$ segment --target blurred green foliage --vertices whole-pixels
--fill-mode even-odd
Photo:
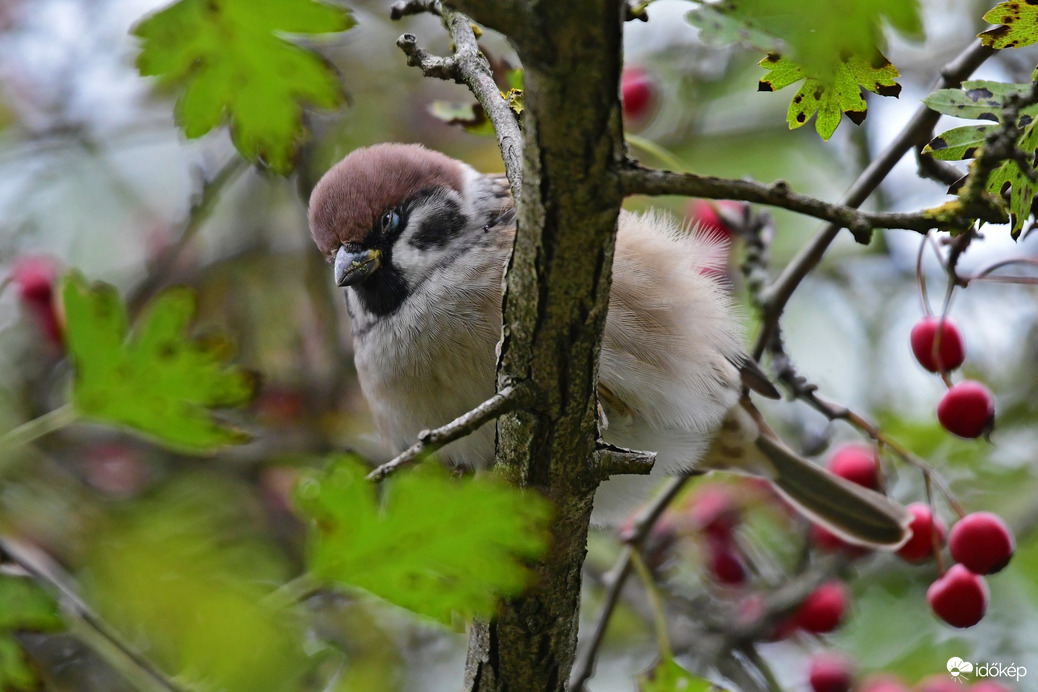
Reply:
[[[434,463],[426,463],[417,469],[400,471],[386,485],[384,502],[380,502],[363,464],[355,458],[343,457],[334,460],[324,473],[303,478],[296,489],[297,503],[313,527],[308,561],[311,575],[321,582],[348,587],[358,587],[412,611],[449,624],[454,616],[492,615],[499,597],[517,595],[529,581],[522,561],[536,558],[547,548],[545,526],[551,511],[547,501],[532,491],[522,492],[486,476],[453,481],[446,470]]]
[[[350,13],[343,8],[309,0],[182,0],[140,22],[132,32],[143,41],[137,63],[142,75],[158,77],[161,84],[181,87],[175,110],[178,122],[188,138],[197,138],[228,120],[232,138],[240,154],[249,161],[262,161],[274,171],[285,175],[292,171],[292,157],[307,134],[303,122],[303,103],[329,109],[341,103],[343,93],[334,70],[317,54],[287,41],[285,34],[318,34],[344,31],[355,25]]]

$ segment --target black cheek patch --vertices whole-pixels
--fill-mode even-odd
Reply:
[[[405,280],[398,270],[389,263],[384,263],[371,278],[352,288],[356,293],[360,303],[364,310],[378,317],[386,317],[396,312],[410,296],[410,288]]]
[[[440,207],[435,214],[423,219],[422,224],[408,239],[408,244],[417,249],[422,250],[445,247],[456,237],[462,233],[469,221],[456,201],[449,198],[440,199]]]

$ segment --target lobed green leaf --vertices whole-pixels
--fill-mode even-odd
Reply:
[[[324,473],[303,480],[297,487],[296,504],[309,517],[312,527],[308,557],[309,572],[321,582],[362,589],[387,601],[442,622],[450,622],[452,615],[492,615],[499,598],[518,595],[530,578],[522,561],[540,556],[547,544],[544,526],[550,512],[546,500],[532,492],[523,492],[486,476],[455,480],[439,465],[431,463],[405,473],[398,473],[385,487],[385,502],[379,502],[374,485],[366,479],[367,469],[356,459],[345,457],[336,459]]]
[[[861,88],[887,96],[898,96],[901,87],[894,81],[899,72],[886,58],[878,54],[870,62],[852,54],[839,63],[828,80],[812,73],[802,65],[784,56],[771,54],[759,63],[770,73],[759,81],[758,89],[762,91],[775,91],[803,79],[804,83],[793,98],[787,114],[787,121],[791,130],[802,126],[816,114],[816,132],[827,141],[837,128],[844,112],[857,125],[866,118],[867,106],[861,94]]]
[[[1038,5],[1032,3],[1028,0],[1010,0],[997,5],[986,13],[982,18],[987,22],[1001,25],[983,32],[978,35],[984,45],[997,49],[1024,47],[1038,42]]]
[[[255,388],[255,377],[248,371],[225,364],[232,350],[227,341],[215,338],[191,339],[184,334],[195,312],[195,296],[188,289],[171,289],[159,295],[147,307],[136,328],[130,333],[126,310],[113,287],[101,283],[89,287],[81,274],[73,273],[65,278],[62,290],[69,353],[75,369],[72,396],[73,407],[82,416],[104,422],[127,426],[169,447],[188,453],[203,453],[248,439],[244,433],[213,420],[210,409],[238,406],[250,401]]]
[[[141,75],[157,77],[160,83],[179,86],[182,90],[175,107],[175,117],[189,139],[198,137],[227,121],[236,147],[248,161],[262,161],[278,173],[289,174],[295,152],[307,135],[302,118],[304,103],[328,109],[341,103],[342,93],[333,69],[319,56],[288,41],[284,34],[313,34],[346,31],[355,22],[345,9],[308,0],[182,0],[142,20],[132,31],[142,41],[137,63]]]

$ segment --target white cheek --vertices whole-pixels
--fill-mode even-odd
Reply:
[[[405,237],[401,237],[393,246],[393,263],[407,278],[421,273],[421,269],[430,261],[432,253],[426,250],[422,250],[414,247],[408,243]]]

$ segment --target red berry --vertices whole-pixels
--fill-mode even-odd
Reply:
[[[794,621],[802,629],[809,632],[818,634],[831,632],[841,624],[846,614],[849,602],[849,595],[843,583],[837,580],[832,580],[821,585],[806,598],[794,615]]]
[[[746,206],[744,203],[728,200],[719,200],[713,201],[702,199],[692,199],[686,207],[685,215],[695,228],[703,232],[718,234],[726,238],[730,238],[734,235],[732,224],[744,218]]]
[[[949,541],[952,558],[976,574],[993,574],[1003,569],[1009,562],[1015,550],[1015,539],[1009,527],[996,515],[989,512],[978,512],[967,515],[952,527]]]
[[[826,652],[815,656],[811,661],[809,671],[809,683],[813,692],[850,692],[852,685],[852,668],[850,662],[843,656],[830,652]]]
[[[741,585],[746,581],[747,575],[745,567],[740,559],[735,553],[731,545],[724,542],[709,539],[707,543],[708,557],[707,565],[710,573],[717,582],[727,585]]]
[[[875,490],[879,490],[879,477],[878,460],[874,449],[865,445],[850,444],[839,447],[828,462],[828,469],[836,475],[851,481],[859,485]]]
[[[60,349],[63,343],[61,322],[58,316],[54,300],[55,285],[59,271],[57,263],[48,256],[23,256],[16,261],[10,272],[10,280],[17,289],[19,298],[23,308],[34,320],[50,344]]]
[[[965,351],[962,338],[956,326],[949,320],[945,320],[942,327],[940,319],[935,317],[925,317],[912,328],[910,338],[912,350],[919,363],[930,372],[950,371],[959,367],[965,359]],[[940,336],[940,343],[937,344],[938,332]]]
[[[852,559],[860,558],[868,554],[869,550],[865,547],[847,542],[827,529],[817,524],[812,524],[810,530],[810,538],[813,544],[821,551],[827,553],[842,553]]]
[[[909,526],[911,534],[907,542],[897,551],[897,555],[908,562],[920,562],[926,560],[933,554],[934,534],[936,534],[938,548],[944,544],[946,535],[946,528],[939,518],[934,518],[929,507],[925,504],[919,503],[913,503],[906,508],[914,516]]]
[[[901,679],[896,676],[885,674],[880,674],[868,677],[863,681],[858,689],[858,692],[910,692],[909,688]]]
[[[937,407],[937,417],[942,426],[951,433],[966,438],[976,438],[990,431],[994,423],[994,398],[991,392],[983,385],[977,382],[967,380],[953,386],[944,394]]]
[[[983,578],[971,572],[963,565],[955,564],[944,575],[931,584],[927,591],[927,599],[933,612],[941,619],[954,627],[967,628],[977,624],[983,617],[987,608],[989,597],[988,588]]]
[[[687,500],[688,514],[694,527],[701,531],[710,539],[729,543],[732,533],[741,519],[741,508],[730,490],[725,485],[714,484],[703,486]]]
[[[624,116],[631,120],[640,120],[648,116],[654,103],[656,89],[653,81],[648,72],[638,67],[629,67],[623,70],[621,78],[621,90]]]

